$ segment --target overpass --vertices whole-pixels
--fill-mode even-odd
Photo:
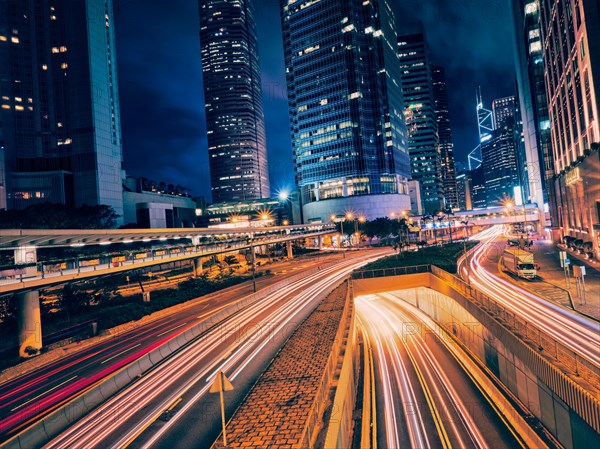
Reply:
[[[291,241],[309,238],[318,238],[322,247],[322,236],[335,232],[335,226],[328,224],[315,224],[269,227],[255,227],[250,222],[249,226],[224,229],[218,228],[139,229],[133,230],[0,230],[0,250],[14,250],[15,265],[0,272],[0,295],[12,294],[16,297],[19,340],[19,354],[24,357],[41,349],[42,344],[39,290],[51,286],[150,267],[155,265],[186,260],[193,260],[196,272],[202,269],[202,258],[228,252],[250,249],[253,261],[256,247],[280,243],[286,244],[288,257],[292,257]],[[98,254],[112,244],[130,244],[136,242],[157,243],[180,239],[188,243],[167,248],[140,250],[127,256],[122,255],[87,258],[83,261],[78,258],[48,263],[37,263],[37,252],[38,248],[98,246]]]

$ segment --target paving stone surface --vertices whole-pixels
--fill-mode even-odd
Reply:
[[[255,448],[300,449],[305,438],[304,434],[312,409],[315,404],[323,376],[341,320],[347,294],[347,283],[344,283],[330,294],[296,330],[254,386],[252,390],[227,424],[227,432],[228,448]],[[212,449],[223,449],[222,440],[218,438]]]

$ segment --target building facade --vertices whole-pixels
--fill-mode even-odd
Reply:
[[[526,165],[528,185],[528,194],[532,202],[537,204],[540,211],[541,226],[547,226],[544,210],[547,203],[549,205],[552,221],[556,221],[556,211],[554,195],[554,189],[549,188],[553,183],[552,178],[554,173],[547,98],[545,89],[544,70],[540,29],[539,0],[511,0],[513,18],[515,42],[515,57],[520,114],[522,121],[523,141]]]
[[[598,148],[600,144],[599,94],[600,90],[600,6],[596,0],[582,0],[578,1],[558,0],[554,1],[544,0],[539,3],[540,10],[541,40],[554,164],[554,179],[553,186],[556,199],[557,222],[552,224],[560,227],[560,237],[568,235],[592,244],[596,257],[600,256],[600,181],[598,175],[600,168]]]
[[[41,202],[62,203],[77,206],[103,204],[113,207],[118,215],[123,216],[122,181],[122,149],[112,0],[87,0],[68,2],[5,0],[0,3],[0,147],[4,148],[4,167],[6,182],[6,200],[8,208],[22,208]]]
[[[418,33],[398,37],[398,53],[400,61],[402,74],[402,90],[404,98],[406,122],[409,138],[409,150],[411,161],[411,170],[412,178],[420,182],[423,209],[429,213],[435,213],[444,208],[444,182],[438,130],[438,123],[435,112],[436,107],[429,50],[424,34]]]
[[[439,141],[441,165],[441,174],[443,182],[443,191],[446,209],[454,209],[459,208],[454,153],[454,147],[452,137],[446,77],[444,68],[439,66],[432,66],[432,81],[435,105],[435,112]]]
[[[200,0],[200,35],[208,146],[212,196],[214,202],[241,201],[270,197],[270,191],[260,73],[254,8],[252,0]]]
[[[389,0],[366,2],[359,0],[325,0],[307,3],[283,0],[281,4],[284,54],[285,58],[293,155],[296,180],[301,192],[304,221],[328,221],[331,216],[351,211],[371,219],[389,215],[391,211],[410,210],[407,182],[411,174],[403,109],[400,68],[396,51],[396,29],[394,16]]]

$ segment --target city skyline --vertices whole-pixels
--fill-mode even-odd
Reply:
[[[115,8],[121,96],[125,166],[128,173],[188,185],[196,195],[209,195],[209,178],[206,131],[203,127],[204,111],[198,36],[198,6],[195,0],[175,0],[171,8],[163,9],[159,3],[146,2],[142,12],[135,2],[116,1]],[[432,2],[429,6],[409,9],[407,5],[394,5],[401,13],[398,26],[410,33],[420,21],[425,25],[437,23],[428,34],[434,60],[445,67],[448,76],[449,106],[456,160],[466,160],[466,154],[477,144],[476,123],[472,108],[475,89],[481,84],[487,99],[515,94],[511,79],[514,69],[512,47],[498,44],[493,37],[499,33],[510,34],[510,11],[506,8],[484,10],[482,6],[469,10],[462,6]],[[287,111],[287,97],[278,1],[257,1],[257,23],[271,186],[274,194],[295,185]],[[447,51],[447,32],[456,37],[455,49],[467,58],[458,65]],[[156,32],[142,39],[145,20],[156,23]],[[135,105],[153,98],[152,108],[145,108],[143,114]],[[480,39],[473,44],[470,33],[474,26],[480,33]],[[177,25],[176,31],[168,30],[168,23]],[[155,131],[151,139],[146,134],[147,128]],[[175,98],[185,98],[185,102],[177,102]]]

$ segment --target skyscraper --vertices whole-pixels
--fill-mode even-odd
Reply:
[[[324,0],[306,3],[282,0],[282,26],[288,90],[292,145],[297,183],[301,190],[305,221],[329,221],[331,216],[352,212],[371,219],[410,208],[407,184],[410,170],[402,101],[401,78],[397,54],[394,16],[388,0],[365,2],[361,0]]]
[[[504,126],[508,123],[513,124],[515,116],[515,95],[507,97],[496,99],[492,102],[493,119],[494,123],[494,129],[500,128]]]
[[[257,39],[252,0],[200,0],[200,34],[204,90],[212,197],[214,202],[238,201],[270,197],[269,179]]]
[[[512,126],[506,125],[492,132],[490,138],[481,144],[483,175],[484,173],[485,183],[486,204],[488,207],[502,205],[502,200],[515,197],[515,187],[518,186],[518,174],[516,165],[514,132]]]
[[[592,243],[596,257],[600,256],[600,183],[598,179],[600,164],[598,153],[600,142],[599,98],[600,94],[600,6],[597,0],[557,0],[552,2],[543,1],[531,6],[540,8],[541,39],[554,163],[554,185],[557,207],[557,222],[552,224],[561,228],[561,237],[568,235]]]
[[[514,141],[512,145],[514,156],[514,171],[516,178],[511,195],[518,204],[529,203],[529,192],[528,167],[523,138],[523,125],[519,103],[515,96],[509,96],[493,100],[492,106],[494,125],[494,129],[504,129],[504,133],[512,133]],[[509,162],[505,161],[506,165]]]
[[[420,182],[423,209],[430,213],[435,213],[444,207],[444,187],[442,173],[442,166],[435,109],[435,103],[429,49],[423,33],[418,33],[398,37],[398,52],[400,60],[402,75],[402,91],[404,96],[406,121],[409,138],[409,148],[412,178]]]
[[[553,189],[548,187],[552,184],[553,168],[553,159],[551,149],[550,127],[547,98],[545,88],[541,38],[540,31],[539,0],[511,0],[515,35],[515,56],[520,109],[523,122],[523,135],[529,186],[529,195],[542,211],[547,202],[550,206],[551,215],[556,222],[556,213]],[[540,212],[541,225],[545,223],[545,214]]]
[[[112,0],[85,0],[69,2],[5,0],[0,3],[0,84],[1,97],[0,147],[4,147],[7,203],[9,208],[23,208],[36,203],[47,202],[81,205],[105,204],[113,207],[118,215],[123,215],[122,190],[122,147],[116,66]]]
[[[455,208],[459,207],[454,156],[454,148],[452,139],[452,135],[448,102],[448,95],[445,71],[443,67],[437,66],[432,66],[432,80],[435,105],[435,113],[437,124],[441,162],[441,173],[443,182],[445,203],[446,208]]]

